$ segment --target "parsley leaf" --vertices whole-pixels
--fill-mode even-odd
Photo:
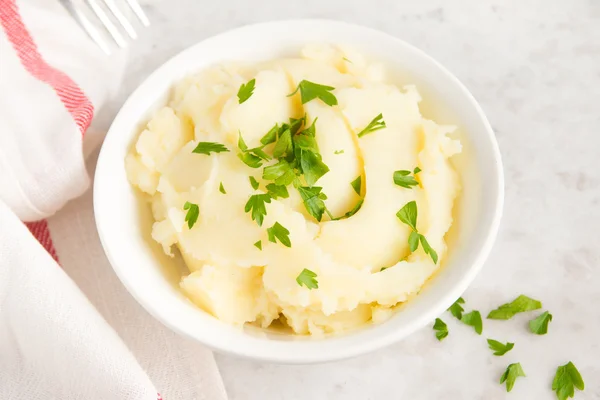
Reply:
[[[261,240],[258,240],[255,244],[254,242],[254,246],[258,248],[258,249],[262,251],[262,244]]]
[[[241,132],[239,132],[238,147],[241,151],[238,155],[241,161],[247,165],[252,168],[258,168],[262,166],[263,160],[268,160],[271,158],[260,147],[249,149],[244,140],[242,136]]]
[[[317,274],[312,271],[305,268],[301,272],[296,279],[296,281],[300,287],[301,286],[303,285],[309,289],[318,289],[318,287]]]
[[[436,252],[429,244],[424,235],[419,234],[416,227],[417,221],[417,205],[415,201],[411,201],[401,208],[396,215],[401,221],[410,227],[412,231],[408,239],[409,247],[411,252],[417,251],[416,250],[420,241],[423,248],[424,252],[430,256],[435,264],[437,264],[438,256]]]
[[[357,134],[359,138],[367,134],[381,129],[386,128],[386,124],[381,113],[373,119],[362,131]]]
[[[413,174],[415,174],[415,175],[420,172],[422,171],[418,166],[413,170]]]
[[[247,84],[242,84],[239,89],[237,95],[240,104],[244,103],[247,100],[252,96],[255,86],[255,79],[253,79],[246,83]]]
[[[417,205],[415,201],[410,201],[398,211],[397,216],[402,222],[411,227],[413,231],[417,231],[416,225],[417,223],[417,213],[418,215]]]
[[[280,135],[277,141],[273,150],[273,158],[279,158],[285,155],[289,155],[293,152],[292,135],[289,128],[283,131]]]
[[[287,247],[291,247],[291,242],[289,238],[289,233],[291,233],[287,229],[277,222],[271,227],[267,229],[268,238],[270,242],[276,243],[277,238],[283,245]]]
[[[302,80],[299,84],[295,91],[288,95],[288,97],[293,96],[299,89],[300,91],[302,105],[316,98],[318,98],[328,105],[333,106],[338,104],[337,98],[330,92],[336,88],[332,87],[311,82],[306,80]]]
[[[502,375],[500,379],[500,385],[506,381],[506,388],[507,392],[510,392],[514,386],[515,382],[518,377],[524,377],[526,376],[520,364],[521,363],[513,363],[508,366],[506,370]]]
[[[464,304],[465,300],[461,297],[459,297],[448,309],[454,317],[460,320],[462,317],[464,309],[460,304]]]
[[[416,251],[418,247],[419,241],[421,235],[419,234],[415,231],[411,231],[411,232],[408,239],[409,247],[411,253]]]
[[[510,303],[504,304],[489,313],[487,317],[488,319],[492,319],[507,320],[511,318],[516,314],[522,312],[530,311],[539,309],[542,307],[542,303],[536,300],[530,298],[524,295],[520,295],[520,296]]]
[[[334,220],[339,220],[346,219],[351,217],[359,211],[362,206],[363,202],[364,204],[364,199],[360,199],[354,207],[349,211],[342,216],[341,217],[333,218],[330,219]]]
[[[223,144],[212,142],[199,142],[192,152],[193,153],[209,155],[212,152],[216,153],[225,152],[229,152],[230,150],[226,148]]]
[[[263,171],[263,176],[261,177],[265,180],[273,180],[275,184],[280,185],[286,186],[292,183],[296,176],[296,174],[291,164],[284,160],[280,160],[277,164],[265,167]]]
[[[226,192],[222,182],[220,182],[219,190],[222,194],[226,194]]]
[[[344,150],[342,149],[340,150],[338,150],[334,151],[335,156],[336,155],[345,153],[344,152]]]
[[[278,124],[276,124],[261,138],[260,142],[264,145],[267,145],[273,143],[277,140],[277,135],[280,129]]]
[[[297,188],[300,195],[309,214],[313,216],[316,220],[320,222],[322,218],[322,216],[326,209],[324,202],[326,198],[325,194],[321,193],[322,187],[304,187],[300,186]]]
[[[412,186],[417,186],[420,184],[415,180],[414,176],[411,176],[411,171],[405,170],[399,170],[394,172],[393,177],[394,183],[399,186],[410,189],[412,189]]]
[[[362,177],[359,175],[355,180],[350,183],[355,192],[360,196],[361,190],[361,183]]]
[[[548,329],[548,325],[552,320],[552,315],[546,311],[536,318],[529,321],[529,325],[531,332],[539,335],[543,335],[547,333]]]
[[[191,229],[197,221],[197,220],[199,216],[199,206],[196,204],[186,201],[186,202],[183,207],[183,209],[188,211],[187,212],[185,218],[185,222],[189,223],[188,224],[188,228]]]
[[[430,256],[434,263],[435,264],[437,264],[438,258],[437,252],[432,248],[431,247],[427,241],[424,235],[419,234],[421,244],[425,253]]]
[[[275,183],[271,183],[267,185],[266,184],[266,188],[268,192],[268,193],[273,199],[282,198],[288,198],[289,196],[288,190],[287,190],[286,186],[274,184]]]
[[[259,183],[253,176],[249,176],[249,180],[251,185],[254,190],[258,189],[259,185]]]
[[[574,397],[575,389],[576,388],[583,391],[585,386],[581,375],[573,363],[570,362],[566,364],[558,367],[552,384],[552,388],[556,393],[559,400],[565,400],[570,397]]]
[[[477,334],[481,335],[482,333],[483,328],[483,324],[480,312],[476,310],[475,311],[462,315],[461,321],[465,324],[473,327]]]
[[[448,331],[447,326],[440,318],[436,318],[433,328],[436,331],[435,335],[439,342],[440,341],[444,339],[444,338],[448,336]]]
[[[251,211],[252,220],[256,221],[259,226],[262,226],[263,221],[264,217],[267,213],[265,203],[271,203],[271,197],[267,194],[256,194],[251,196],[245,206],[245,212],[247,213]]]
[[[307,184],[310,186],[314,185],[318,179],[327,173],[329,169],[327,165],[323,163],[320,155],[311,151],[301,151],[300,166]]]
[[[488,343],[490,349],[495,352],[493,354],[496,356],[501,356],[505,354],[510,351],[514,347],[514,343],[507,342],[506,344],[502,344],[501,342],[491,339],[487,339],[487,343]]]

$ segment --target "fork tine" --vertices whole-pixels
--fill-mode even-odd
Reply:
[[[137,34],[131,24],[125,16],[117,6],[113,0],[103,0],[107,7],[119,22],[127,33],[132,39],[137,39]]]
[[[149,20],[141,7],[137,1],[138,0],[126,0],[129,5],[143,25],[147,27],[147,26],[151,25],[150,24]]]
[[[60,0],[60,2],[67,10],[78,23],[86,32],[89,36],[100,48],[105,54],[110,55],[111,51],[109,46],[100,33],[96,28],[85,15],[78,8],[73,5],[71,1]]]
[[[126,42],[121,34],[113,23],[108,16],[95,0],[86,0],[87,3],[96,15],[113,38],[117,45],[122,48],[126,46]]]

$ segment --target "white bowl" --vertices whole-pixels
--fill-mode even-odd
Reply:
[[[97,165],[94,188],[94,203],[97,228],[106,253],[117,275],[134,298],[151,314],[167,326],[216,350],[258,360],[287,363],[308,363],[335,360],[359,355],[392,344],[431,322],[452,304],[465,290],[482,266],[492,247],[501,217],[503,201],[503,174],[499,150],[492,130],[482,110],[471,94],[451,73],[422,51],[396,38],[375,30],[341,22],[321,20],[296,20],[264,23],[242,27],[205,40],[187,49],[164,64],[148,77],[127,100],[115,119],[104,142]],[[401,307],[390,320],[377,325],[371,324],[348,333],[320,338],[296,336],[250,328],[233,327],[218,320],[195,306],[178,290],[177,283],[180,274],[173,266],[165,268],[166,257],[162,256],[157,244],[149,240],[150,222],[143,221],[144,207],[125,176],[124,161],[127,151],[153,111],[165,104],[172,85],[186,75],[226,60],[261,60],[296,54],[304,44],[316,42],[348,45],[362,52],[370,59],[384,62],[396,83],[415,83],[424,98],[421,107],[423,114],[439,123],[456,124],[464,149],[463,154],[455,158],[454,163],[462,178],[463,192],[456,206],[455,223],[449,234],[449,256],[441,269],[416,297]]]

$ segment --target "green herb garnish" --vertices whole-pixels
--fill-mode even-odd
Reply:
[[[359,196],[361,192],[361,185],[362,177],[359,175],[355,180],[350,183],[355,192],[356,192]]]
[[[552,320],[552,315],[546,311],[536,318],[529,321],[529,325],[531,332],[539,335],[543,335],[547,333],[548,329],[548,325]]]
[[[188,224],[188,228],[191,229],[197,221],[199,216],[199,207],[197,204],[191,203],[186,201],[186,202],[183,207],[183,209],[188,211],[187,212],[185,218],[185,222],[189,223]]]
[[[459,297],[448,309],[452,315],[456,318],[460,320],[462,317],[464,309],[460,304],[464,304],[465,300],[461,297]]]
[[[303,285],[309,289],[318,289],[318,287],[317,274],[312,271],[305,268],[301,272],[296,279],[296,281],[298,285],[303,286]]]
[[[309,214],[313,216],[316,220],[320,222],[322,218],[323,214],[326,210],[326,207],[323,200],[327,199],[327,196],[321,192],[322,188],[320,187],[304,187],[300,186],[297,188],[300,195]]]
[[[396,215],[401,221],[410,227],[412,231],[408,239],[409,247],[411,252],[417,251],[416,250],[420,241],[425,253],[429,255],[435,264],[437,264],[438,256],[434,249],[430,246],[425,237],[419,233],[416,227],[417,221],[417,205],[415,201],[411,201],[401,208]]]
[[[495,353],[492,353],[496,356],[501,356],[505,354],[510,351],[514,347],[514,343],[507,342],[506,344],[502,344],[501,342],[491,339],[487,339],[487,343],[488,343],[490,349]]]
[[[490,312],[487,317],[489,319],[494,319],[507,320],[511,318],[518,313],[540,309],[542,307],[542,303],[536,300],[530,298],[524,295],[520,295],[520,296],[510,303],[505,304]]]
[[[433,328],[436,332],[435,335],[439,342],[440,341],[444,339],[444,338],[448,336],[448,331],[447,326],[440,318],[436,318]]]
[[[330,92],[336,88],[332,87],[311,82],[306,80],[302,80],[297,87],[288,97],[292,96],[299,90],[300,92],[302,105],[316,98],[318,98],[328,105],[333,106],[338,104],[337,98]]]
[[[575,388],[582,391],[584,390],[585,386],[583,379],[581,375],[573,363],[570,362],[566,364],[558,367],[552,384],[552,390],[555,391],[559,400],[565,400],[568,398],[574,398]]]
[[[283,245],[287,247],[291,247],[291,242],[289,238],[289,231],[283,226],[277,222],[271,227],[267,229],[268,238],[270,242],[276,243],[277,238]]]
[[[261,240],[258,240],[255,244],[254,242],[254,246],[258,248],[258,249],[262,251],[262,244]]]
[[[229,152],[230,150],[226,148],[223,144],[212,142],[199,142],[192,152],[193,153],[209,155],[211,152],[218,153],[225,152]]]
[[[219,189],[219,190],[222,194],[226,194],[226,192],[222,182],[220,182]]]
[[[383,122],[383,118],[382,114],[380,114],[374,118],[362,131],[357,134],[359,138],[369,133],[382,129],[386,127],[386,124],[384,120]]]
[[[481,335],[482,333],[483,328],[483,324],[480,312],[476,310],[463,315],[461,319],[461,321],[465,324],[473,327],[477,334]]]
[[[264,168],[262,178],[265,180],[273,180],[275,184],[280,185],[286,186],[292,183],[296,176],[293,165],[284,160],[280,160],[278,163]]]
[[[259,183],[253,176],[249,176],[249,180],[251,185],[254,190],[258,189],[259,185]]]
[[[338,150],[334,151],[335,156],[336,155],[343,154],[344,152],[344,150],[342,149],[340,150]]]
[[[274,183],[271,183],[265,186],[267,190],[272,199],[283,198],[288,198],[289,196],[288,190],[287,190],[286,186],[280,185],[278,185]]]
[[[526,376],[520,364],[521,363],[513,363],[508,366],[506,370],[502,375],[500,379],[500,384],[506,382],[506,388],[507,392],[510,392],[514,386],[515,382],[518,377],[524,377]]]
[[[247,100],[252,96],[255,86],[255,79],[253,79],[246,83],[247,84],[242,84],[239,89],[237,95],[240,104],[244,103]]]
[[[267,213],[265,204],[271,202],[271,198],[269,194],[255,194],[250,197],[245,206],[245,213],[251,212],[252,220],[256,221],[259,226],[262,226],[263,221],[264,217]]]
[[[415,180],[414,176],[411,176],[411,171],[405,170],[399,170],[394,172],[393,177],[394,183],[397,185],[408,189],[412,189],[412,186],[417,186],[420,184]]]

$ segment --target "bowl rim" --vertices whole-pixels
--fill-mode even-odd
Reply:
[[[362,355],[390,345],[404,338],[429,323],[444,311],[464,292],[480,270],[491,251],[499,229],[504,203],[504,176],[500,151],[492,128],[480,105],[466,87],[446,68],[427,53],[395,36],[369,27],[335,20],[334,19],[290,19],[256,23],[234,28],[206,38],[188,47],[164,62],[145,78],[128,97],[115,117],[107,134],[98,158],[93,189],[94,212],[97,230],[105,253],[115,273],[126,289],[145,310],[164,325],[183,336],[191,338],[217,351],[253,360],[292,364],[301,364],[334,361]],[[496,194],[494,199],[493,216],[485,234],[485,238],[481,247],[476,250],[473,263],[456,285],[426,311],[414,319],[410,325],[402,330],[387,333],[374,341],[339,347],[333,352],[307,352],[306,342],[286,342],[287,345],[297,345],[299,351],[287,351],[280,345],[274,345],[268,352],[228,345],[218,340],[214,340],[207,336],[200,337],[193,335],[181,326],[174,324],[156,311],[152,304],[146,301],[134,282],[128,280],[112,253],[112,249],[107,240],[109,233],[104,230],[104,211],[101,205],[100,184],[103,164],[109,162],[108,157],[107,139],[115,133],[123,116],[131,107],[142,89],[158,77],[169,73],[168,68],[190,53],[207,40],[214,40],[227,35],[242,34],[248,30],[274,28],[284,25],[289,28],[291,24],[297,25],[310,24],[324,24],[351,29],[374,35],[378,35],[386,40],[417,54],[431,64],[460,90],[468,104],[476,113],[490,142],[495,175],[497,179]]]

